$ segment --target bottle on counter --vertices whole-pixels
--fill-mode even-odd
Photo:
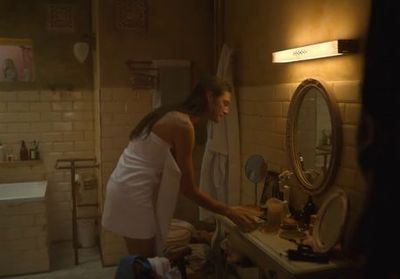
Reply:
[[[304,223],[308,225],[310,223],[310,219],[312,215],[316,214],[316,207],[314,203],[311,195],[309,195],[308,198],[308,200],[303,209],[303,213]]]
[[[283,185],[282,190],[283,196],[283,200],[287,202],[287,203],[289,214],[293,213],[294,209],[293,210],[290,198],[291,194],[290,193],[290,186],[287,185]]]
[[[20,154],[20,160],[22,161],[29,160],[29,153],[24,140],[21,141]]]

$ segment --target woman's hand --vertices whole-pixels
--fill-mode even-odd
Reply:
[[[250,232],[256,229],[257,227],[257,223],[255,219],[255,216],[252,216],[245,212],[237,208],[235,208],[229,207],[226,217],[227,217],[237,225],[241,231],[246,232]]]

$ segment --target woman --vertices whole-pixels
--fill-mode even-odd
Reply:
[[[256,228],[256,224],[253,218],[231,207],[221,203],[204,193],[200,192],[194,180],[192,153],[195,143],[195,135],[194,124],[209,120],[216,122],[220,121],[229,111],[231,86],[227,83],[215,77],[203,80],[197,84],[192,93],[182,104],[168,108],[162,107],[150,113],[142,119],[130,135],[130,141],[121,156],[107,184],[107,192],[102,221],[104,228],[124,237],[129,253],[133,255],[140,255],[153,258],[155,249],[155,239],[157,223],[154,217],[154,198],[157,194],[157,187],[159,186],[166,154],[170,151],[181,173],[180,184],[180,192],[200,206],[229,218],[244,231],[250,231]]]

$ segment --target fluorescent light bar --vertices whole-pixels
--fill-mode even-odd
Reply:
[[[348,53],[353,53],[357,51],[357,40],[335,40],[326,42],[308,45],[296,48],[279,51],[272,53],[272,63],[285,63],[306,60],[322,58],[342,55]]]

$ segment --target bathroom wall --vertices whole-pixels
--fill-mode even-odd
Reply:
[[[33,140],[38,140],[41,157],[41,161],[34,164],[12,164],[0,166],[0,181],[22,181],[48,179],[48,219],[49,239],[53,241],[72,239],[70,176],[68,171],[59,171],[54,168],[56,159],[74,157],[78,158],[94,156],[93,98],[92,85],[92,69],[89,56],[87,63],[80,64],[73,56],[72,48],[74,43],[82,38],[82,35],[90,33],[90,0],[80,1],[70,1],[66,4],[73,10],[73,29],[69,31],[59,31],[49,30],[48,25],[49,20],[48,11],[50,4],[64,4],[37,0],[25,1],[0,0],[0,37],[15,38],[27,38],[33,41],[33,54],[35,74],[35,82],[0,82],[0,140],[11,153],[18,159],[21,140],[25,140],[29,148]]]
[[[224,25],[225,41],[236,50],[235,63],[236,88],[238,87],[242,153],[242,165],[252,153],[262,154],[267,161],[271,170],[281,171],[290,167],[285,139],[288,108],[292,96],[297,86],[306,78],[313,78],[326,82],[328,88],[337,100],[342,121],[343,141],[339,171],[331,187],[321,195],[316,196],[315,200],[319,206],[328,191],[338,187],[345,189],[350,199],[350,228],[358,215],[365,190],[356,159],[356,132],[360,107],[360,87],[362,79],[363,58],[361,53],[345,57],[330,58],[285,64],[272,64],[271,55],[273,51],[335,39],[360,39],[363,46],[368,23],[370,2],[366,0],[347,1],[343,0],[338,1],[334,0],[320,1],[315,0],[303,1],[267,1],[257,0],[245,4],[240,1],[225,1],[225,20]],[[244,177],[242,182],[242,202],[250,204],[253,199],[254,186]],[[306,196],[301,190],[296,181],[292,181],[295,206],[300,207],[304,205]]]
[[[130,87],[129,73],[125,64],[126,60],[150,60],[179,59],[192,61],[194,80],[204,74],[208,74],[211,67],[212,47],[212,1],[196,1],[174,0],[163,2],[152,0],[148,0],[148,25],[146,30],[121,30],[116,28],[115,1],[111,0],[99,1],[98,27],[98,48],[100,65],[100,81],[101,87],[112,88]]]

